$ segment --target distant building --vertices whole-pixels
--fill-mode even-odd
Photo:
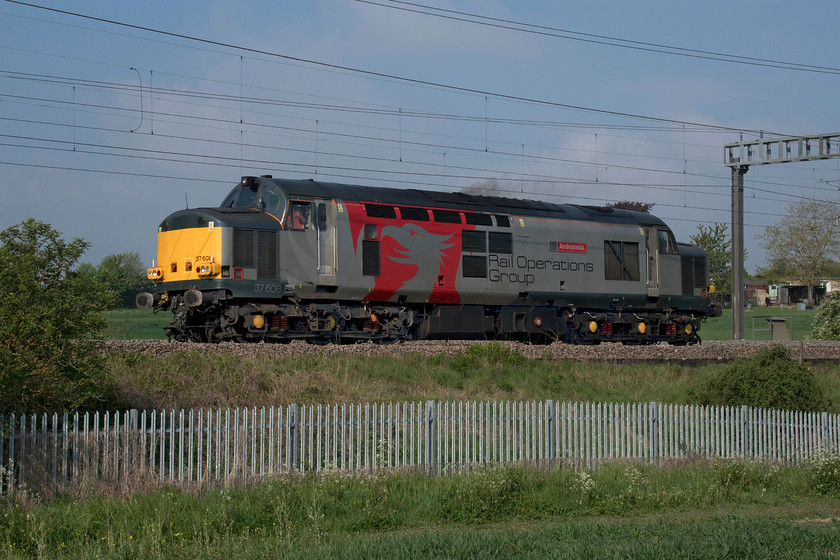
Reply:
[[[757,306],[763,306],[772,304],[769,292],[769,286],[767,283],[747,282],[745,284],[745,299],[746,303]]]
[[[806,285],[778,284],[770,284],[768,290],[768,295],[772,304],[783,305],[795,305],[800,303],[804,303],[808,305],[819,305],[822,299],[827,293],[840,289],[840,284],[836,281],[827,281],[813,286],[814,302],[808,302],[808,289]]]

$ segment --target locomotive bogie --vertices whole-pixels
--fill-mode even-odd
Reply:
[[[179,211],[167,218],[159,228],[157,265],[148,272],[157,285],[156,293],[138,296],[138,306],[173,311],[167,335],[180,340],[210,340],[347,342],[368,340],[386,342],[416,338],[504,338],[585,343],[608,341],[631,343],[696,343],[701,320],[710,314],[708,260],[703,250],[675,242],[665,223],[647,214],[488,197],[246,177],[220,208]]]

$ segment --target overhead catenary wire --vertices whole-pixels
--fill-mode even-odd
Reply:
[[[531,125],[536,126],[580,127],[595,126],[599,129],[602,127],[613,127],[626,130],[633,130],[650,129],[655,127],[648,125],[644,126],[634,125],[590,125],[575,123],[551,123],[543,121],[534,121]],[[556,163],[567,163],[577,165],[592,165],[592,163],[583,160],[579,160],[547,157],[536,154],[529,154],[527,159],[536,161],[539,160]],[[468,153],[473,151],[469,147],[459,146],[454,146],[429,142],[425,143],[415,142],[416,146],[424,146],[431,149],[445,150],[449,152],[456,150]],[[290,103],[286,106],[291,106],[308,109],[314,111],[343,110],[337,105],[331,107],[330,104],[314,104],[306,105],[302,103]],[[625,166],[625,169],[651,173],[673,173],[676,171],[664,169],[645,168],[640,166]],[[507,152],[500,150],[490,152],[494,155],[515,158],[521,163],[524,158],[524,150],[520,150],[519,153]],[[348,140],[351,138],[359,139],[359,135],[355,134],[348,134],[330,131],[326,132],[320,131],[319,135],[330,135],[337,139],[343,137]],[[682,121],[668,121],[674,123],[673,125],[667,125],[663,123],[655,125],[656,130],[663,131],[674,130],[679,126],[683,126]],[[698,125],[697,130],[712,132],[721,131],[726,131],[730,132],[737,129],[725,127],[709,127],[705,125]],[[433,115],[417,112],[416,118],[437,118],[446,119],[459,117],[442,114]],[[464,166],[459,166],[448,161],[445,166],[449,172],[450,178],[452,178],[452,172],[459,169],[469,169]],[[204,117],[195,116],[177,115],[172,114],[172,118],[189,118],[198,121],[203,121]],[[393,142],[393,139],[381,137],[378,138],[370,137],[369,140],[379,142]],[[351,107],[349,106],[345,108],[344,112],[361,112],[364,108]],[[486,122],[487,116],[483,117],[470,117],[463,119],[466,121],[471,120],[478,121],[483,120]],[[722,175],[697,174],[698,177],[710,177],[716,179],[720,179]],[[346,167],[345,169],[350,169],[368,172],[378,172],[378,170]],[[392,109],[385,108],[380,111],[382,115],[394,114]],[[333,153],[338,157],[358,157],[357,155],[349,154]],[[136,91],[136,87],[133,88],[129,86],[123,90],[131,94]],[[520,120],[514,124],[525,126],[530,124],[526,120]],[[300,128],[294,129],[291,127],[285,127],[290,130],[296,130],[301,133],[310,132]],[[473,168],[476,170],[488,173],[493,173],[493,170]],[[166,95],[163,88],[160,88],[160,92],[154,92],[155,95]],[[235,46],[219,43],[219,45],[224,45],[224,48],[240,48]],[[492,122],[508,124],[504,120],[500,119]],[[556,196],[550,193],[532,193],[541,195]],[[571,182],[575,180],[574,178],[558,178]],[[265,105],[273,104],[273,100],[267,99]],[[339,171],[343,168],[339,166],[334,166],[334,171]],[[341,71],[348,71],[353,72],[357,69],[348,68]],[[399,79],[399,77],[384,75],[390,79]],[[620,168],[619,164],[614,165],[610,162],[610,167]],[[224,98],[218,97],[216,101],[226,102]],[[623,182],[617,182],[609,184],[621,184],[626,185],[629,183]],[[309,64],[311,61],[300,59],[304,64]],[[511,145],[521,146],[521,143],[510,142]],[[179,95],[175,89],[169,95]],[[12,2],[17,4],[30,5],[23,2]],[[213,99],[212,93],[205,98],[208,99]],[[405,138],[400,140],[400,145],[406,142]],[[429,165],[424,162],[412,162],[418,164]],[[491,97],[495,95],[489,92],[484,92]],[[439,84],[429,83],[435,87],[441,86]],[[791,196],[785,193],[776,193],[785,196]],[[535,102],[526,98],[525,102]],[[254,98],[254,104],[258,103],[257,98]],[[639,117],[636,115],[628,115],[634,118]],[[612,111],[604,114],[613,115]],[[486,176],[480,176],[481,179],[486,179]],[[261,147],[254,143],[253,147]],[[464,175],[465,179],[472,176]],[[411,114],[409,109],[405,114]],[[169,135],[174,138],[179,135]],[[580,108],[572,107],[575,111]],[[661,158],[664,159],[677,159],[675,158]],[[773,192],[768,189],[764,192]],[[381,159],[386,162],[386,157]],[[579,150],[584,153],[587,150]],[[625,157],[628,154],[620,154]],[[435,176],[431,172],[429,176]],[[181,135],[182,139],[187,137]],[[246,148],[250,144],[245,144]],[[305,153],[305,149],[300,151]],[[647,185],[652,187],[652,183]],[[566,107],[561,104],[560,107]],[[270,56],[274,56],[273,52]],[[240,95],[240,99],[244,96]],[[193,38],[186,37],[192,40]],[[165,115],[164,113],[157,114]],[[651,156],[644,156],[650,158]],[[590,199],[598,197],[591,197]]]
[[[491,150],[467,147],[448,144],[444,145],[383,137],[374,137],[336,132],[323,132],[322,135],[340,138],[350,138],[354,140],[369,140],[384,143],[392,143],[397,142],[409,146],[430,148],[440,150],[455,150],[480,154],[485,151],[496,157],[501,156],[513,159],[521,160],[522,153],[507,152],[500,150]],[[701,177],[710,177],[722,179],[724,175],[710,175],[702,173],[688,173],[683,169],[675,169],[671,170],[610,163],[613,168],[655,173],[686,174]],[[533,154],[528,156],[530,161],[539,161],[590,166],[595,164],[589,161],[538,155]],[[219,123],[237,124],[233,119],[212,118],[197,116],[159,112],[158,117],[166,116],[184,119],[194,119],[202,122],[213,121]],[[111,105],[93,104],[81,104],[73,100],[74,113],[79,106],[119,111],[128,114],[135,110]],[[15,96],[8,94],[0,94],[10,99],[21,98],[30,101],[46,102],[61,105],[67,104],[69,101],[49,98],[37,98],[29,96]],[[261,128],[302,132],[306,133],[312,131],[298,127],[290,127],[257,123],[252,125]],[[208,141],[201,139],[169,135],[174,138],[198,141]],[[52,124],[45,121],[25,121],[21,120],[19,122],[39,123],[47,125]],[[119,129],[110,129],[91,127],[92,129],[107,130],[119,133]],[[673,158],[663,157],[684,163],[682,158]],[[831,191],[835,190],[827,187],[817,187],[822,190]],[[268,148],[273,146],[250,145],[254,147],[261,147]],[[385,161],[389,158],[371,158]],[[355,155],[351,157],[370,157]],[[332,154],[340,156],[350,154]],[[646,155],[639,157],[651,158]],[[5,118],[14,121],[19,120]]]
[[[840,68],[718,52],[621,38],[599,34],[583,32],[530,23],[437,7],[401,0],[354,0],[360,3],[456,21],[514,31],[628,49],[721,62],[796,71],[840,75]]]
[[[77,172],[147,178],[188,181],[204,183],[213,183],[223,185],[231,185],[230,181],[216,179],[137,172],[131,172],[93,168],[82,168],[66,166],[50,165],[0,160],[0,165],[15,166]],[[565,203],[571,200],[591,201],[593,197],[561,194],[543,193],[547,197],[562,198]],[[415,182],[399,179],[393,182],[422,186],[445,187],[442,183],[432,184],[425,182]],[[779,217],[784,217],[788,214],[783,214],[749,211],[745,211],[745,214]],[[657,202],[655,207],[662,208],[682,209],[682,205]],[[728,212],[728,210],[712,207],[698,207],[695,209],[711,212]],[[342,177],[361,180],[369,180],[370,177],[362,175],[348,175],[342,174]],[[505,193],[516,194],[521,194],[517,189],[497,189],[502,197]],[[765,224],[754,224],[744,223],[746,227],[765,229],[769,226]],[[700,217],[693,221],[699,223],[713,224],[718,222]],[[817,201],[832,205],[838,205],[837,201]],[[657,213],[662,219],[673,219],[669,216]],[[219,164],[220,166],[237,167],[237,165],[229,164]]]
[[[679,126],[684,124],[716,130],[734,132],[746,132],[743,128],[733,127],[681,120],[577,105],[467,87],[375,71],[311,59],[210,39],[124,22],[36,4],[19,0],[3,0],[9,3],[102,23],[224,48],[292,61],[320,67],[344,71],[364,76],[384,78],[398,81],[402,83],[433,87],[453,91],[556,108],[593,113],[610,116],[672,124]],[[754,134],[765,133],[768,131],[751,130]]]

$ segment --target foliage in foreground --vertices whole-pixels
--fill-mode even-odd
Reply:
[[[250,488],[194,492],[166,489],[130,496],[75,500],[70,496],[47,505],[21,491],[0,504],[0,548],[7,557],[27,558],[69,555],[75,557],[209,558],[234,553],[239,557],[289,556],[312,557],[404,557],[409,550],[418,555],[432,547],[453,546],[466,556],[509,539],[520,544],[505,554],[515,558],[533,547],[536,555],[553,558],[559,542],[546,549],[539,542],[550,534],[567,535],[574,547],[588,546],[592,539],[629,546],[640,528],[663,539],[662,546],[681,548],[693,542],[719,546],[684,529],[700,521],[701,526],[752,525],[762,538],[778,539],[772,534],[782,531],[790,546],[840,545],[838,520],[829,520],[824,530],[766,517],[768,509],[789,510],[799,519],[811,512],[838,511],[840,487],[825,484],[825,474],[840,466],[837,455],[825,454],[819,463],[793,468],[742,462],[686,463],[677,468],[608,463],[594,472],[561,467],[547,472],[526,467],[492,468],[437,477],[420,474],[397,474],[355,478],[332,472],[317,476],[295,476],[266,482]],[[759,544],[743,534],[725,532],[730,545],[743,552]],[[657,529],[662,514],[668,514],[671,538]],[[528,523],[523,529],[510,529],[511,523]],[[351,554],[346,547],[362,546]],[[592,516],[613,516],[602,520]]]
[[[100,336],[105,320],[101,311],[111,306],[115,294],[87,281],[73,270],[89,244],[79,238],[67,243],[48,225],[33,219],[29,219],[0,233],[0,318],[0,365],[0,412],[19,411],[35,412],[72,409],[95,402],[99,395],[98,381],[103,372],[102,358],[93,348],[94,339]]]
[[[824,297],[817,310],[814,319],[813,328],[809,338],[817,340],[840,340],[840,292],[833,292]]]
[[[753,358],[737,360],[728,365],[703,385],[691,391],[691,395],[702,404],[731,406],[736,405],[747,405],[755,407],[803,411],[816,411],[825,410],[828,406],[828,402],[807,365],[793,360],[789,350],[783,346],[775,345],[761,351]]]

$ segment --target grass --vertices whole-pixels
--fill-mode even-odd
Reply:
[[[771,339],[767,321],[764,317],[776,317],[788,319],[786,326],[793,331],[791,340],[804,340],[812,330],[816,307],[800,311],[795,307],[754,307],[749,311],[744,312],[744,336],[746,340],[768,341]],[[732,309],[724,309],[722,317],[706,319],[699,332],[702,340],[732,340]]]
[[[107,339],[118,340],[151,340],[166,339],[164,328],[172,317],[171,313],[165,312],[155,313],[147,309],[132,309],[122,308],[106,312],[106,317],[109,325],[107,335]]]
[[[784,467],[737,462],[715,463],[695,462],[675,468],[612,463],[590,473],[563,468],[545,471],[522,467],[493,468],[462,475],[454,473],[440,478],[414,474],[397,474],[351,479],[338,473],[273,480],[249,488],[215,490],[202,493],[165,489],[129,496],[100,497],[75,501],[70,497],[44,505],[31,496],[0,503],[0,558],[266,558],[393,558],[416,557],[476,558],[686,557],[701,558],[821,558],[840,551],[840,496],[837,486],[822,486],[819,466]],[[837,468],[840,458],[831,455],[829,468]]]
[[[145,409],[262,406],[268,403],[384,402],[411,400],[504,400],[537,399],[630,402],[685,402],[689,388],[707,379],[714,369],[694,370],[673,365],[655,364],[639,367],[609,363],[584,363],[568,360],[526,360],[521,354],[498,345],[509,357],[507,363],[485,345],[459,355],[430,357],[411,352],[373,359],[362,355],[335,355],[309,354],[281,359],[262,355],[242,357],[210,352],[201,354],[183,353],[165,358],[130,354],[118,354],[107,357],[108,376],[113,388],[112,407]],[[830,370],[826,380],[828,384],[840,381],[840,371]]]
[[[165,357],[118,353],[106,357],[107,374],[105,384],[108,388],[103,408],[178,409],[253,406],[294,403],[307,404],[346,402],[382,402],[435,400],[559,400],[606,402],[642,402],[693,403],[692,391],[702,386],[726,366],[720,365],[693,368],[670,364],[631,365],[546,359],[528,360],[519,352],[499,344],[473,345],[461,354],[429,356],[408,352],[374,358],[358,354],[308,354],[279,358],[257,353],[245,357],[208,351],[201,353],[178,353]],[[840,412],[840,367],[836,363],[810,366],[816,383],[830,403],[827,412]]]

